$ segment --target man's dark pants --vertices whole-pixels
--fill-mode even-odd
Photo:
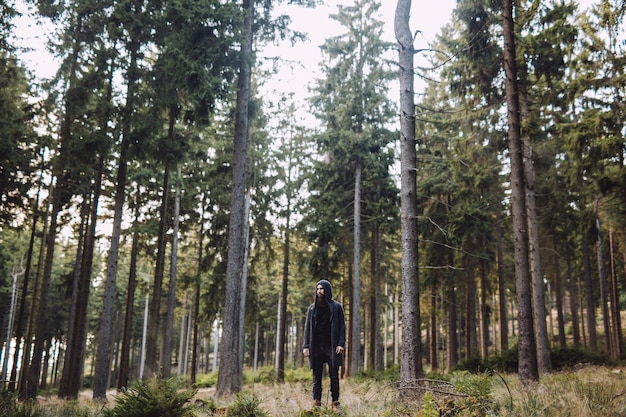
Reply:
[[[339,397],[339,368],[331,366],[333,351],[330,346],[320,346],[312,351],[313,377],[313,400],[321,400],[322,392],[322,380],[324,372],[324,364],[328,363],[332,401],[338,401]]]

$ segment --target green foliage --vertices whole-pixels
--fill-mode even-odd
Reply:
[[[422,400],[423,406],[421,415],[424,417],[439,417],[440,414],[437,408],[437,405],[433,396],[428,390],[424,395]]]
[[[472,374],[468,372],[458,372],[453,374],[450,381],[458,392],[465,395],[466,397],[458,401],[460,407],[469,410],[472,415],[487,415],[492,409],[494,403],[492,395],[492,379],[490,375],[486,373],[478,374]]]
[[[6,391],[2,391],[0,394],[0,415],[4,417],[39,417],[43,415],[35,401],[18,402],[16,396]]]
[[[330,417],[342,415],[346,415],[345,409],[340,409],[335,412],[329,406],[322,405],[322,406],[300,411],[297,417]]]
[[[228,417],[270,417],[268,413],[261,409],[260,404],[260,400],[254,394],[244,393],[239,393],[234,404],[228,408],[226,415]]]
[[[606,356],[598,353],[590,352],[574,347],[566,347],[564,348],[557,349],[551,352],[551,357],[552,365],[554,370],[559,370],[571,368],[577,365],[583,364],[604,365],[608,364],[609,360]]]
[[[518,366],[518,352],[517,345],[514,346],[498,355],[483,359],[475,357],[460,361],[452,371],[466,371],[474,373],[480,373],[495,370],[499,372],[510,373],[516,373]],[[609,359],[604,355],[587,351],[574,347],[567,347],[553,350],[551,354],[552,365],[554,370],[559,370],[568,369],[581,364],[604,365],[608,364]]]
[[[595,415],[606,413],[610,410],[614,399],[617,395],[623,395],[623,392],[616,392],[615,385],[607,384],[603,382],[585,382],[578,380],[574,382],[574,391],[578,398],[584,399],[584,402],[592,412]]]
[[[218,376],[217,372],[211,372],[213,373],[204,374],[200,374],[196,376],[196,380],[195,387],[198,388],[204,388],[215,387],[217,383]]]
[[[166,379],[156,378],[145,381],[141,380],[134,383],[131,386],[116,397],[114,407],[110,409],[103,409],[103,417],[144,417],[148,416],[171,417],[189,417],[193,415],[194,408],[189,402],[196,393],[196,390],[183,387],[181,383],[180,379],[174,378]]]
[[[90,417],[98,415],[98,410],[95,410],[91,407],[81,405],[78,401],[66,401],[56,404],[50,405],[46,404],[42,404],[32,400],[28,400],[23,402],[19,402],[16,395],[2,390],[0,393],[0,416],[5,417]]]

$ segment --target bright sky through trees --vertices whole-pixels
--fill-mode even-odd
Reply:
[[[337,13],[337,4],[352,5],[352,0],[328,0],[326,4],[313,9],[284,5],[277,9],[277,13],[288,14],[292,17],[292,29],[308,33],[309,40],[292,46],[285,42],[278,46],[267,46],[264,56],[276,56],[293,63],[293,72],[286,68],[277,76],[277,83],[273,86],[287,92],[292,89],[301,100],[307,94],[306,87],[316,76],[321,55],[319,48],[327,37],[335,36],[341,33],[341,26],[328,16],[332,13]],[[22,0],[17,0],[17,8],[24,15],[15,22],[20,46],[32,49],[23,53],[22,57],[27,67],[33,71],[38,79],[49,78],[53,76],[58,66],[46,50],[45,45],[52,29],[49,25],[35,22],[29,15],[28,8]],[[426,7],[418,1],[414,1],[414,12],[411,21],[412,30],[421,32],[416,35],[416,48],[425,48],[434,38],[440,27],[449,21],[457,0],[441,0],[434,4],[430,3]],[[385,23],[385,40],[394,42],[393,24],[396,2],[392,0],[384,0],[380,10],[381,18]]]

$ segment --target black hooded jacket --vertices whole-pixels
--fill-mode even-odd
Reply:
[[[330,314],[331,338],[331,346],[333,353],[331,366],[338,367],[343,364],[343,355],[335,354],[335,349],[339,346],[345,349],[346,333],[345,319],[342,305],[338,302],[332,299],[332,287],[329,281],[325,280],[320,280],[315,286],[321,285],[324,289],[324,293]],[[316,347],[314,338],[316,322],[316,305],[315,301],[308,307],[303,338],[304,338],[303,349],[309,349],[312,353]],[[311,354],[309,357],[310,366],[313,367],[313,362],[315,355]]]

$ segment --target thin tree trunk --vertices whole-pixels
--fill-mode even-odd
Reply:
[[[401,351],[400,384],[406,386],[413,384],[415,380],[423,377],[420,328],[421,330],[419,289],[417,199],[416,170],[417,166],[416,153],[414,87],[414,53],[413,36],[409,23],[411,0],[398,0],[395,13],[394,26],[399,52],[400,115],[401,183],[401,199],[402,279],[402,344]]]
[[[502,236],[501,211],[497,209],[496,214],[496,242],[497,246],[496,250],[497,260],[498,286],[499,314],[500,342],[501,351],[504,352],[508,350],[508,325],[507,302],[504,271],[503,242]]]
[[[166,237],[168,226],[167,216],[170,187],[170,164],[166,161],[163,179],[162,196],[161,201],[159,227],[157,239],[157,251],[154,275],[154,283],[152,289],[152,300],[150,307],[147,336],[145,376],[149,378],[154,376],[159,372],[157,365],[162,362],[158,356],[162,356],[163,352],[161,350],[157,356],[159,326],[161,319],[161,304],[163,293],[163,281],[165,270],[166,244]],[[174,109],[170,109],[170,114],[169,131],[168,136],[173,139],[175,118],[174,115]]]
[[[220,360],[216,393],[218,397],[236,393],[241,390],[243,379],[242,371],[239,367],[239,325],[241,304],[242,278],[244,243],[246,171],[246,166],[248,142],[248,108],[250,99],[253,28],[255,0],[244,0],[242,4],[244,17],[244,35],[242,41],[240,55],[240,70],[238,78],[235,118],[234,148],[232,164],[232,186],[228,246],[228,255],[226,277],[226,291],[224,309],[224,321],[221,345]]]
[[[447,342],[446,344],[447,348],[446,353],[447,360],[446,369],[449,371],[457,365],[459,357],[458,354],[457,327],[457,304],[455,286],[453,279],[447,279],[446,298],[446,338]]]
[[[557,321],[559,336],[559,344],[560,348],[566,348],[565,322],[563,300],[562,279],[559,266],[560,260],[557,248],[556,236],[553,232],[552,242],[553,248],[553,264],[555,268],[555,295],[557,314]]]
[[[437,340],[437,321],[436,317],[437,311],[437,284],[434,280],[430,286],[430,310],[431,308],[430,317],[430,323],[429,360],[431,367],[431,371],[435,371],[439,369],[437,353],[438,351]]]
[[[174,312],[176,305],[176,281],[177,269],[178,247],[179,221],[180,207],[180,185],[181,175],[179,166],[177,174],[176,190],[175,195],[173,221],[172,246],[171,252],[170,273],[167,297],[166,316],[163,325],[163,333],[161,355],[161,362],[162,374],[165,379],[171,376],[172,350],[173,326],[174,322]]]
[[[201,280],[201,275],[203,258],[204,222],[200,220],[200,228],[198,236],[198,248],[197,269],[196,278],[194,284],[195,287],[194,296],[193,318],[194,316],[193,327],[192,357],[191,362],[190,380],[192,384],[196,384],[197,372],[199,366],[198,362],[199,338],[199,320]],[[203,194],[202,206],[202,215],[201,219],[204,219],[205,208],[206,204],[206,194]]]
[[[611,346],[611,333],[610,322],[611,322],[608,304],[609,302],[607,294],[608,290],[607,291],[606,275],[604,266],[602,232],[600,225],[600,221],[598,217],[596,217],[597,239],[597,260],[598,274],[600,287],[601,305],[606,352],[612,355],[613,353]]]
[[[130,140],[130,136],[123,136],[118,164],[118,170],[116,182],[112,232],[107,264],[107,275],[103,299],[103,309],[101,315],[101,321],[97,344],[97,352],[95,365],[93,399],[99,399],[106,398],[107,383],[111,360],[111,336],[113,307],[116,290],[117,267],[121,234],[121,229],[123,210],[125,199]]]
[[[590,248],[585,236],[583,236],[582,240],[583,262],[585,278],[586,303],[587,315],[587,329],[589,336],[589,348],[591,352],[598,352],[597,341],[597,334],[596,327],[597,325],[595,311],[595,305],[592,281],[590,259]]]
[[[358,161],[355,169],[354,196],[354,216],[353,257],[352,303],[350,307],[351,325],[350,339],[351,351],[350,362],[347,371],[347,375],[356,375],[359,371],[361,360],[360,356],[361,338],[361,305],[360,301],[361,295],[360,243],[361,225],[361,189],[362,183],[361,179],[362,171],[362,162]]]
[[[281,286],[281,297],[279,302],[277,343],[276,352],[277,357],[276,364],[276,372],[278,382],[284,382],[285,360],[285,340],[286,330],[287,308],[287,300],[289,277],[290,247],[290,195],[287,198],[287,206],[286,223],[284,235],[283,254],[283,262]]]
[[[612,325],[614,330],[613,335],[613,359],[619,359],[623,357],[623,341],[619,302],[619,291],[617,279],[615,271],[613,241],[613,231],[609,229],[610,266],[611,270],[610,302],[611,307]]]
[[[516,287],[518,302],[519,332],[518,352],[519,360],[519,376],[522,383],[527,384],[539,380],[533,319],[531,280],[529,264],[528,222],[526,216],[523,152],[520,134],[520,118],[518,76],[516,57],[514,22],[513,18],[513,0],[503,0],[504,67],[505,71],[505,84],[507,104],[509,147],[511,162],[510,182],[512,190],[511,203],[513,222]]]
[[[373,249],[372,254],[373,258],[372,263],[372,281],[370,301],[372,313],[370,317],[370,344],[373,357],[373,368],[378,372],[383,371],[384,367],[383,344],[383,337],[381,329],[381,296],[382,298],[381,285],[382,276],[381,267],[381,254],[382,250],[380,228],[377,222],[373,227],[373,232],[372,243]]]
[[[20,399],[34,399],[37,395],[45,336],[46,320],[48,315],[47,308],[48,296],[52,270],[54,254],[54,249],[57,231],[57,221],[61,206],[61,188],[58,184],[53,190],[52,199],[52,208],[45,247],[45,257],[44,268],[41,282],[37,291],[37,297],[33,302],[33,312],[32,314],[33,322],[31,326],[34,339],[31,356],[28,356],[25,350],[24,361],[29,364],[23,367],[23,376],[20,382]]]
[[[568,255],[567,262],[567,279],[568,289],[570,296],[570,310],[572,318],[573,343],[575,347],[581,347],[581,342],[579,308],[579,295],[578,286],[574,279],[572,275],[570,259]]]
[[[490,320],[489,307],[487,301],[489,292],[490,293],[484,261],[480,261],[480,283],[481,287],[480,291],[480,308],[481,314],[480,313],[481,326],[481,354],[482,358],[487,358],[489,355],[489,324]]]
[[[122,338],[122,343],[120,355],[120,361],[117,385],[118,391],[128,386],[130,362],[130,350],[131,336],[133,328],[134,314],[134,305],[136,285],[136,276],[138,252],[139,234],[138,230],[139,220],[139,209],[141,206],[138,201],[135,207],[135,216],[132,228],[133,232],[131,247],[129,273],[127,289],[126,303],[124,323]]]
[[[32,258],[34,254],[34,249],[35,239],[37,232],[37,225],[40,215],[39,207],[41,194],[41,185],[43,182],[43,172],[42,172],[38,186],[34,208],[33,219],[25,268],[24,277],[22,284],[20,304],[17,319],[15,335],[16,344],[13,356],[13,362],[8,387],[8,392],[14,392],[17,385],[17,371],[20,355],[20,347],[24,334],[27,330],[28,326],[26,326],[28,319],[26,315],[26,303],[28,296],[32,263]],[[45,156],[45,151],[42,151],[42,160]],[[29,344],[25,338],[24,345]],[[42,242],[42,247],[45,239],[45,233]]]
[[[477,322],[477,308],[476,304],[477,290],[474,272],[474,267],[472,262],[466,258],[465,265],[466,293],[465,291],[466,299],[465,340],[465,358],[468,359],[477,357],[478,353]]]
[[[532,284],[533,316],[536,342],[538,367],[540,374],[549,372],[552,368],[550,353],[550,345],[547,328],[545,300],[539,246],[539,235],[535,194],[535,174],[533,149],[530,137],[526,132],[522,137],[524,157],[523,161],[525,192],[525,199],[528,227],[530,272]],[[528,99],[524,81],[519,83],[520,122],[529,119]],[[525,65],[521,63],[520,68],[526,73]]]

